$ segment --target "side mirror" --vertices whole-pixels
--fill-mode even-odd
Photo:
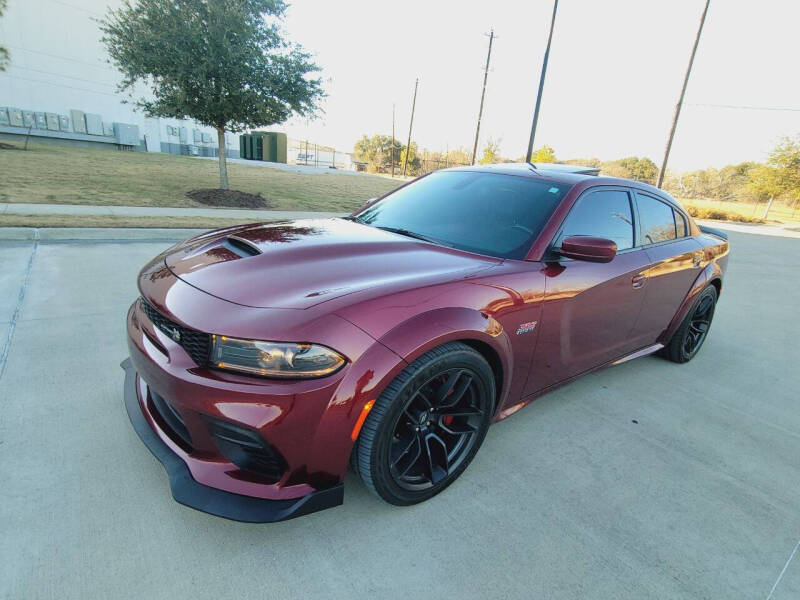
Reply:
[[[609,239],[589,236],[571,236],[562,240],[561,247],[559,254],[568,258],[587,261],[604,263],[609,262],[615,257],[617,249],[616,243]]]

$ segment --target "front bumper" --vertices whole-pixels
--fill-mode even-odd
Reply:
[[[193,478],[187,465],[156,433],[143,412],[144,408],[140,401],[137,383],[137,375],[130,359],[126,359],[121,365],[125,372],[124,399],[127,412],[134,429],[144,444],[162,464],[167,472],[173,497],[177,502],[206,513],[238,521],[258,523],[282,521],[343,504],[343,487],[341,483],[328,488],[317,490],[299,498],[273,500],[238,494],[200,484]]]

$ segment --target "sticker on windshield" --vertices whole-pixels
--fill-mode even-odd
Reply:
[[[551,187],[548,191],[551,193],[557,193],[559,192],[559,188],[555,187]]]

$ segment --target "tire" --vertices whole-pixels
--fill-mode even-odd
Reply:
[[[664,356],[673,362],[682,364],[687,362],[696,356],[707,337],[713,317],[718,296],[716,289],[713,285],[709,285],[699,294],[695,302],[663,351]]]
[[[460,342],[451,342],[428,351],[405,368],[385,389],[369,412],[353,450],[352,464],[369,490],[389,503],[396,505],[411,505],[424,501],[441,492],[461,475],[474,457],[483,441],[494,410],[496,393],[493,372],[486,360],[474,349]]]

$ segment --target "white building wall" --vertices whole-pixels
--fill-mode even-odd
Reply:
[[[104,122],[122,122],[138,125],[140,138],[148,134],[148,149],[159,151],[162,143],[179,143],[178,136],[167,136],[167,126],[183,126],[188,128],[189,144],[193,144],[193,130],[198,129],[211,135],[211,142],[196,144],[211,148],[217,145],[216,132],[211,128],[173,119],[148,119],[140,112],[136,112],[131,104],[122,104],[124,97],[115,90],[121,77],[114,67],[107,62],[107,55],[100,40],[101,34],[96,19],[102,18],[110,7],[118,7],[122,0],[9,0],[6,13],[0,20],[0,39],[10,52],[10,64],[6,71],[0,74],[0,105],[28,110],[69,115],[71,108],[101,115]],[[228,134],[227,148],[238,153],[238,136]]]

